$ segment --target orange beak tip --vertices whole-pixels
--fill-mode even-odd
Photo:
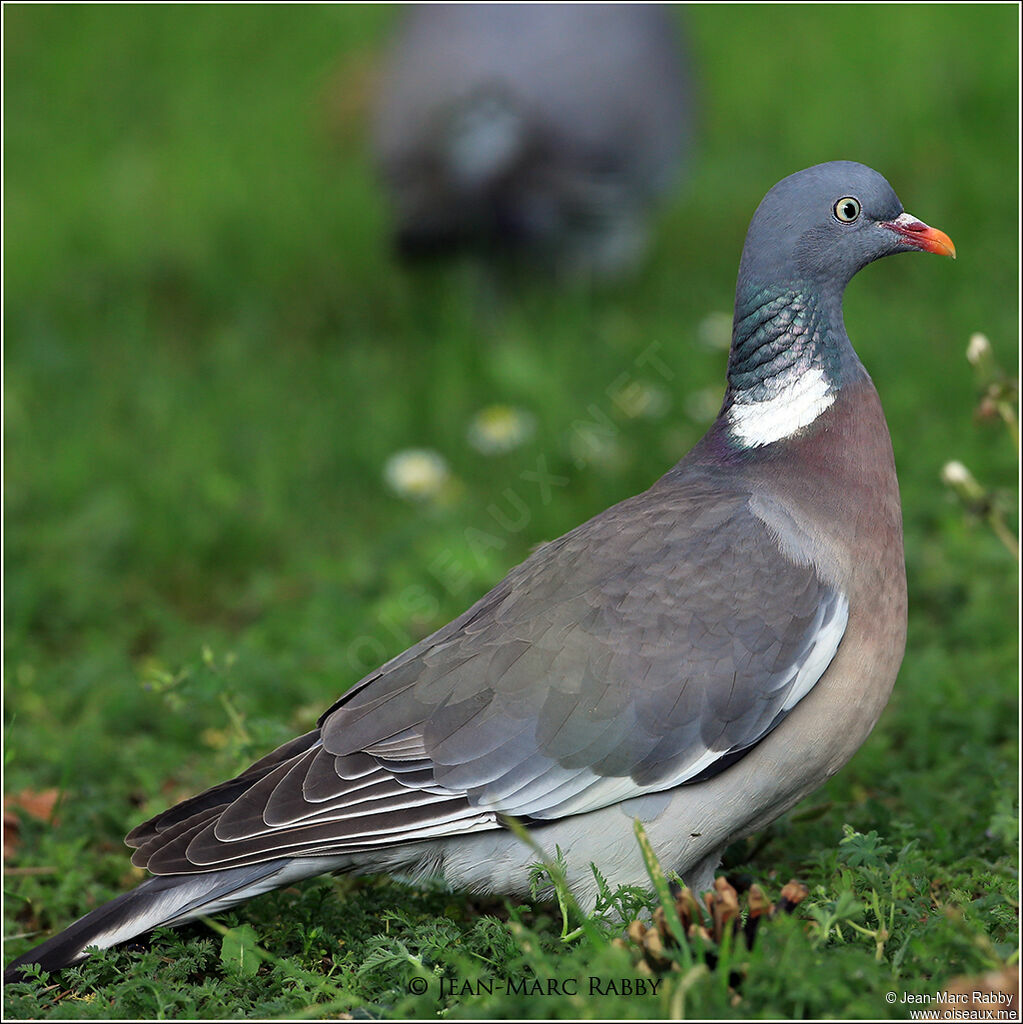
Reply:
[[[947,234],[939,229],[928,226],[909,214],[904,213],[893,221],[884,225],[900,236],[907,245],[918,250],[946,256],[955,259],[957,255],[955,245]]]

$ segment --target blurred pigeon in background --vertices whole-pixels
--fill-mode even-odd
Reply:
[[[585,274],[610,275],[634,266],[644,249],[648,208],[677,179],[689,126],[688,90],[675,17],[658,6],[639,4],[427,4],[406,11],[385,66],[373,124],[375,157],[394,208],[396,246],[404,256],[419,256],[472,247],[494,255],[510,251],[542,253],[560,267]]]

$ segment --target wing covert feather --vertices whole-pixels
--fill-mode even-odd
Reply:
[[[721,495],[718,484],[668,475],[646,494],[628,500],[535,552],[463,615],[356,684],[321,717],[318,730],[283,747],[238,777],[135,830],[136,860],[156,871],[191,870],[270,859],[288,850],[300,854],[333,853],[499,826],[501,814],[548,820],[704,778],[726,768],[767,735],[820,678],[841,643],[848,615],[847,598],[806,562],[782,552],[741,492]]]

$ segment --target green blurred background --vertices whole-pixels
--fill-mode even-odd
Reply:
[[[310,724],[360,673],[460,612],[532,548],[652,482],[698,438],[723,387],[725,353],[707,342],[711,314],[729,313],[741,244],[754,206],[778,178],[824,159],[857,159],[885,173],[909,211],[952,235],[960,259],[900,258],[869,267],[848,289],[845,322],[887,409],[903,491],[911,606],[909,653],[891,706],[865,750],[827,789],[838,808],[786,854],[837,841],[842,822],[918,835],[953,859],[988,849],[992,817],[1015,792],[1016,566],[994,537],[965,519],[938,482],[942,464],[958,457],[985,483],[1014,490],[1016,453],[998,428],[974,422],[975,384],[963,354],[970,332],[985,331],[1004,365],[1017,363],[1017,10],[1015,5],[705,6],[683,11],[699,99],[688,175],[655,217],[652,249],[637,276],[611,286],[562,288],[540,277],[498,281],[466,262],[408,273],[390,259],[387,212],[367,152],[367,113],[380,53],[397,12],[388,6],[48,6],[4,8],[5,226],[5,662],[8,791],[66,788],[59,826],[28,838],[18,862],[56,864],[69,845],[103,894],[128,879],[119,836],[146,813],[219,778]],[[409,502],[387,490],[382,467],[395,451],[423,447],[442,454],[453,478],[437,501]],[[536,433],[515,451],[486,457],[466,442],[472,416],[498,402],[535,416]],[[17,878],[7,894],[49,902],[55,916],[82,907],[51,878]],[[615,425],[596,457],[577,458],[578,422],[594,419],[593,406]],[[611,398],[624,379],[650,386],[658,398],[645,413]],[[542,458],[563,479],[548,502],[521,476]],[[635,362],[655,342],[671,379]],[[438,581],[440,563],[463,569],[456,587]],[[517,523],[514,530],[495,526],[494,504]],[[504,493],[512,486],[527,506],[521,517]]]

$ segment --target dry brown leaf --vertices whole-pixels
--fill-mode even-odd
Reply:
[[[26,789],[17,794],[4,795],[4,808],[5,814],[11,809],[19,809],[37,820],[48,822],[54,820],[53,812],[61,793],[56,787],[39,792]]]
[[[16,814],[7,810],[5,805],[3,816],[3,830],[4,862],[13,859],[20,841],[20,822]]]
[[[13,860],[20,843],[21,822],[18,811],[38,820],[46,822],[56,822],[53,813],[60,794],[56,788],[37,792],[26,789],[17,794],[5,795],[3,811],[4,861]]]

